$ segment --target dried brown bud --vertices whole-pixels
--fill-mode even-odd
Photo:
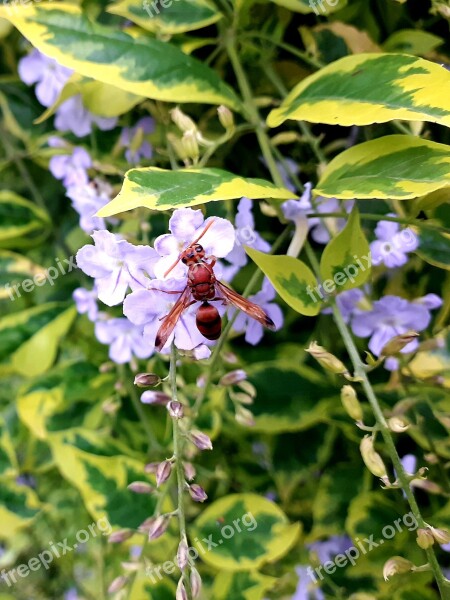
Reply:
[[[142,494],[150,494],[154,492],[155,488],[147,482],[143,481],[137,481],[130,483],[127,487],[129,490],[135,493]]]
[[[191,565],[190,583],[193,600],[196,600],[200,595],[201,590],[202,586],[202,581],[199,573],[195,567]]]
[[[363,439],[360,445],[360,449],[363,460],[366,466],[375,476],[380,477],[387,477],[386,468],[380,455],[375,451],[374,446],[374,442],[372,436],[367,435]]]
[[[189,492],[193,500],[197,502],[203,502],[207,499],[207,495],[203,488],[197,484],[191,484],[189,487]]]
[[[158,375],[151,373],[141,373],[136,375],[134,380],[134,384],[139,387],[155,387],[161,383],[161,379]]]
[[[166,460],[161,462],[158,467],[156,473],[156,482],[158,487],[166,481],[170,477],[173,464],[170,460]]]
[[[309,347],[305,351],[311,354],[319,363],[323,368],[336,374],[341,374],[348,373],[348,370],[342,362],[336,357],[330,353],[316,342],[312,342]]]
[[[353,387],[349,385],[344,385],[341,390],[341,401],[346,411],[351,418],[357,421],[362,421],[363,417],[363,412],[355,391]]]
[[[409,572],[414,569],[414,564],[408,560],[400,556],[395,556],[388,559],[383,568],[383,576],[386,581],[391,577],[397,574],[401,574]]]
[[[383,347],[381,351],[380,356],[394,356],[401,352],[402,349],[420,335],[416,332],[411,330],[403,334],[398,335],[394,337]]]
[[[420,548],[425,549],[429,548],[434,544],[435,540],[432,533],[429,529],[421,528],[417,530],[417,536],[416,541]]]
[[[109,535],[108,540],[109,543],[120,543],[125,541],[133,536],[134,532],[133,530],[127,529],[122,529],[114,532]]]
[[[164,534],[169,524],[169,517],[166,515],[161,515],[156,517],[148,529],[148,539],[153,540],[158,538]]]
[[[212,450],[213,446],[209,436],[202,432],[197,430],[190,431],[189,437],[192,442],[195,446],[201,450]]]
[[[179,419],[183,418],[184,414],[184,408],[182,404],[180,402],[171,400],[167,405],[167,409],[169,413],[169,414],[172,418]]]
[[[234,385],[246,379],[247,379],[247,375],[245,371],[241,369],[239,369],[230,372],[223,376],[219,381],[219,385],[223,386],[227,386]]]

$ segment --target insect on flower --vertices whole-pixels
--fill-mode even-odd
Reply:
[[[196,325],[201,334],[209,340],[215,340],[220,337],[222,326],[221,316],[211,302],[220,301],[224,304],[230,303],[261,323],[265,327],[274,330],[276,326],[262,308],[246,299],[216,279],[214,272],[214,266],[217,260],[213,255],[207,258],[204,248],[198,243],[205,233],[215,223],[213,218],[199,236],[182,251],[176,261],[166,272],[164,276],[168,275],[180,260],[188,267],[187,284],[183,291],[167,292],[181,294],[171,311],[165,316],[156,336],[155,347],[159,351],[164,347],[183,311],[196,302],[201,302],[196,315]]]

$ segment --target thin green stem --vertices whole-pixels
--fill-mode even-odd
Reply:
[[[274,45],[279,47],[283,49],[302,60],[302,61],[315,69],[320,69],[325,65],[319,61],[310,56],[307,52],[300,50],[294,46],[280,41],[275,40],[270,36],[263,33],[257,32],[245,32],[239,37],[243,38],[258,38],[270,42]]]
[[[187,540],[186,525],[186,521],[184,505],[185,485],[185,478],[183,466],[183,438],[178,419],[173,418],[173,453],[177,483],[177,512],[179,523],[180,540]],[[176,371],[177,351],[174,343],[172,342],[170,360],[170,371],[169,376],[171,388],[171,393],[172,401],[178,401],[178,394],[176,376]],[[190,588],[190,584],[186,569],[184,569],[182,575],[188,598],[188,600],[191,600],[192,596]]]

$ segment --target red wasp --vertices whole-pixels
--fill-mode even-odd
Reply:
[[[155,338],[155,347],[159,351],[164,347],[183,311],[196,302],[201,302],[196,315],[196,325],[201,334],[209,340],[216,340],[221,336],[222,322],[219,312],[210,302],[221,301],[225,304],[229,303],[260,322],[265,327],[274,330],[276,326],[261,307],[251,302],[216,279],[214,269],[217,259],[212,256],[206,258],[205,250],[198,242],[215,222],[213,218],[195,241],[191,242],[180,254],[177,260],[165,273],[164,278],[168,275],[180,260],[188,267],[187,284],[182,292],[168,292],[170,293],[182,293],[169,313],[164,318]]]

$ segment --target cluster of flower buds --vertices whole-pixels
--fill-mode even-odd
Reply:
[[[425,527],[427,528],[419,528],[417,531],[417,537],[416,542],[422,549],[426,549],[432,546],[436,542],[441,545],[450,543],[450,534],[448,531],[430,526]]]

